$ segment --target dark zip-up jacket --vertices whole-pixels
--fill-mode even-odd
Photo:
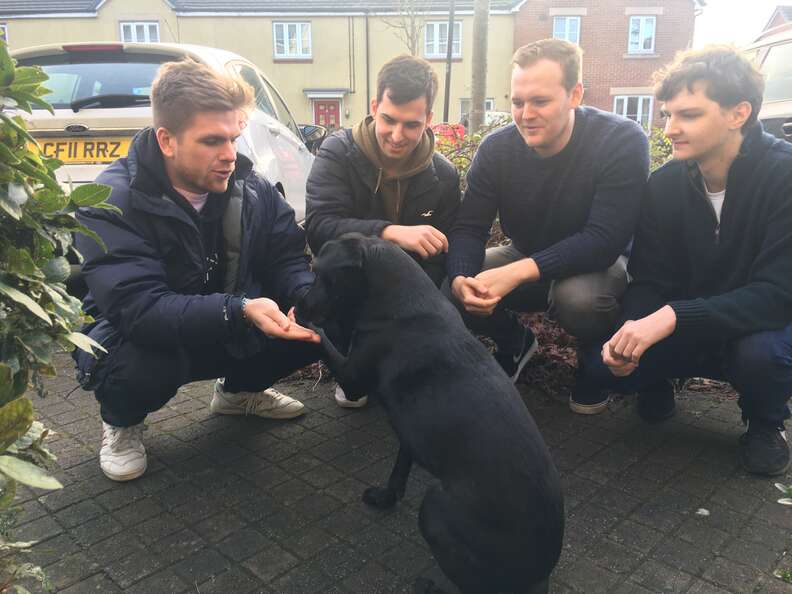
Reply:
[[[318,254],[324,243],[351,231],[378,238],[386,226],[393,224],[385,215],[384,207],[376,191],[380,172],[354,142],[351,130],[341,130],[323,142],[307,181],[306,202],[306,225],[308,242],[313,253]],[[445,157],[435,152],[429,166],[410,179],[400,212],[398,225],[431,225],[448,236],[460,203],[459,175],[455,168]],[[416,259],[437,285],[445,275],[445,254],[425,260]]]
[[[623,299],[624,317],[629,320],[644,316],[667,304],[673,308],[677,317],[676,333],[696,338],[731,339],[756,332],[781,328],[792,323],[792,145],[763,132],[759,123],[747,132],[738,156],[729,169],[719,225],[710,200],[706,196],[698,167],[681,161],[669,162],[651,175],[629,268],[633,280]]]
[[[97,320],[106,319],[125,339],[161,348],[226,343],[232,353],[243,355],[256,349],[255,331],[246,325],[241,315],[241,296],[274,298],[284,308],[314,283],[305,252],[304,232],[295,223],[294,212],[273,185],[252,171],[252,162],[238,154],[236,168],[225,195],[210,194],[204,212],[221,227],[216,231],[219,257],[224,273],[221,279],[212,279],[212,268],[218,264],[207,241],[206,221],[172,187],[165,172],[163,160],[152,128],[142,130],[134,139],[128,156],[113,163],[96,180],[113,188],[108,202],[121,210],[122,214],[107,209],[89,208],[79,210],[77,219],[102,238],[107,247],[106,252],[90,237],[78,235],[77,247],[85,259],[81,269],[89,289],[83,309]],[[216,200],[225,205],[218,214]]]

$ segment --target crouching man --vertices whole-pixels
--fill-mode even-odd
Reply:
[[[669,378],[704,377],[729,380],[739,394],[739,404],[747,430],[740,440],[740,458],[745,469],[754,474],[777,475],[789,466],[789,453],[783,423],[790,415],[786,402],[792,394],[792,145],[764,133],[757,119],[764,89],[761,74],[739,53],[729,47],[711,47],[680,55],[675,62],[656,75],[656,96],[662,102],[666,118],[665,132],[673,145],[673,161],[652,173],[629,267],[632,281],[622,301],[622,326],[602,347],[589,352],[584,368],[592,399],[602,387],[638,392],[638,412],[649,423],[669,418],[675,411],[674,390]]]
[[[305,254],[305,235],[296,224],[293,211],[269,182],[253,172],[251,162],[235,150],[252,98],[252,91],[245,83],[191,61],[163,64],[151,88],[154,127],[143,130],[135,137],[127,157],[114,162],[97,180],[113,187],[109,203],[121,210],[83,209],[77,217],[103,240],[107,251],[85,236],[76,245],[85,258],[82,269],[89,291],[83,307],[96,321],[84,330],[108,351],[96,359],[85,353],[76,353],[78,380],[99,400],[104,429],[99,463],[106,476],[117,481],[132,480],[146,472],[146,454],[141,439],[145,416],[163,407],[184,384],[197,380],[224,377],[216,382],[210,408],[217,414],[249,414],[282,420],[303,414],[303,404],[268,388],[279,379],[319,358],[318,335],[296,324],[292,312],[283,313],[314,282]]]

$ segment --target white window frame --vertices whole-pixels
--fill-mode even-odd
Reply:
[[[0,23],[0,39],[4,40],[6,44],[7,46],[9,42],[8,39],[8,27],[7,23]]]
[[[627,112],[629,99],[634,98],[638,98],[638,102],[636,118],[636,122],[643,126],[641,120],[644,113],[648,114],[645,128],[647,132],[651,131],[654,108],[654,97],[651,95],[615,95],[613,105],[613,112],[628,118]],[[621,110],[618,107],[619,101],[623,102]]]
[[[277,21],[273,23],[273,55],[275,59],[312,59],[312,37],[311,22],[301,21]],[[289,41],[290,39],[290,30],[294,32],[295,44],[295,51],[291,50]],[[278,52],[278,33],[280,29],[283,41],[283,51]],[[307,51],[303,50],[304,42],[307,36]]]
[[[447,49],[447,35],[444,44],[440,37],[440,30],[443,25],[447,31],[448,20],[444,21],[426,21],[424,29],[424,57],[434,59],[444,59],[448,56],[446,51],[441,50],[441,44],[446,45]],[[454,30],[454,35],[452,51],[452,58],[462,58],[462,21],[456,19],[453,24]],[[431,43],[429,32],[431,28]]]
[[[161,39],[160,35],[159,22],[157,21],[122,21],[119,23],[120,29],[120,38],[123,43],[146,43],[159,42]],[[138,40],[136,31],[138,26],[143,26],[144,38]],[[125,40],[124,28],[129,26],[132,40]],[[151,29],[152,25],[156,31],[156,39],[151,39]]]
[[[628,31],[628,54],[655,54],[655,47],[657,28],[657,18],[653,15],[638,15],[634,16],[630,16]],[[644,33],[648,22],[652,22],[652,27],[651,48],[643,48]],[[638,40],[637,38],[638,47],[633,47],[633,41],[632,37],[633,25],[635,21],[638,21]]]
[[[472,98],[459,98],[460,104],[460,119],[465,117],[469,117],[470,113],[470,108],[472,105]],[[485,100],[485,112],[495,111],[495,99],[492,97],[486,97]],[[468,111],[465,111],[466,103],[468,107]]]
[[[581,17],[572,15],[553,16],[553,27],[552,34],[553,38],[565,40],[577,45],[581,44],[580,43]],[[564,31],[562,36],[556,35],[557,25],[561,20],[565,21],[564,26]],[[575,39],[570,39],[570,32],[574,32]]]

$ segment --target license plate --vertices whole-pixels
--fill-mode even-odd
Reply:
[[[55,158],[67,164],[109,163],[127,155],[132,137],[93,137],[89,138],[64,138],[50,139],[42,138],[38,140],[42,155],[51,158]],[[31,143],[28,148],[35,151],[35,146]]]

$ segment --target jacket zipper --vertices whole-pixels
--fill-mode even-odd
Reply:
[[[705,201],[716,224],[714,235],[714,243],[719,246],[720,240],[720,220],[710,199],[704,194],[691,177],[692,176],[688,175],[688,181],[698,196]],[[725,206],[725,193],[724,196],[724,201],[723,206]],[[721,217],[723,213],[722,209],[721,213]]]

